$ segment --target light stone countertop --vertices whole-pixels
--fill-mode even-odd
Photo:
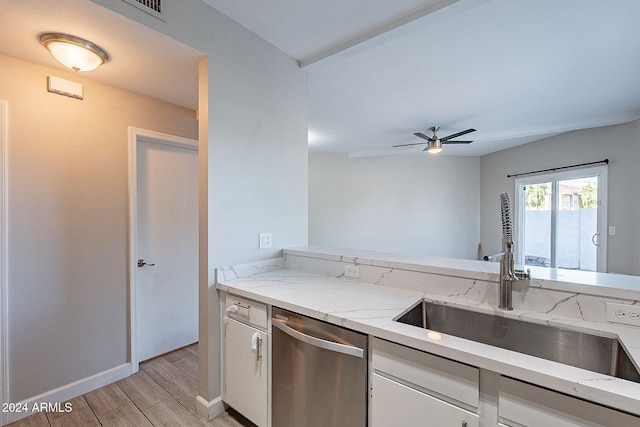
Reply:
[[[384,267],[438,274],[445,274],[473,279],[497,281],[499,273],[499,263],[475,260],[430,256],[419,256],[352,249],[332,248],[313,246],[303,246],[285,249],[283,253],[292,255]],[[640,276],[561,269],[530,266],[532,280],[532,286],[538,286],[546,289],[559,290],[566,292],[577,292],[594,295],[635,300],[640,298]]]
[[[472,365],[564,393],[632,413],[640,415],[640,384],[452,336],[392,321],[420,301],[425,299],[498,315],[618,337],[638,367],[640,360],[640,328],[629,326],[556,317],[517,309],[507,312],[478,304],[470,305],[455,299],[409,289],[379,285],[342,277],[335,277],[282,268],[233,279],[218,278],[217,289],[302,314],[417,349]],[[431,266],[425,265],[424,256],[410,268],[434,269],[435,263],[448,270],[464,270],[476,278],[485,278],[494,274],[495,265],[472,261],[433,258]],[[396,269],[407,265],[407,258],[392,255],[382,256],[377,255],[366,262],[393,264]],[[298,251],[311,256],[336,257],[342,261],[346,259],[344,254],[314,251],[305,248]],[[472,272],[467,268],[477,262],[483,267]],[[284,253],[294,254],[298,249],[288,250]]]

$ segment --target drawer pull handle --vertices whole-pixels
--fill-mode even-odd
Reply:
[[[250,305],[241,303],[242,302],[237,302],[233,304],[235,305],[234,306],[238,307],[238,314],[241,315],[248,317],[249,317],[249,314],[251,307]],[[246,310],[246,313],[241,313],[240,310]]]

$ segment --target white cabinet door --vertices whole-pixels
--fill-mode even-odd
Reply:
[[[225,383],[225,402],[259,427],[266,427],[268,423],[268,408],[267,341],[268,335],[264,332],[229,318],[226,326],[225,349],[225,364],[226,368]],[[253,343],[257,344],[257,348],[251,348]],[[258,336],[260,341],[255,342]]]
[[[374,373],[372,377],[372,397],[371,402],[372,406],[371,415],[372,427],[393,427],[449,426],[474,427],[479,425],[479,420],[477,415],[387,378]]]

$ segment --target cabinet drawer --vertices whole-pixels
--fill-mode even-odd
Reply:
[[[443,358],[376,338],[373,339],[373,347],[372,364],[374,372],[382,372],[401,380],[435,392],[441,395],[477,408],[479,397],[479,372],[477,368]]]
[[[379,375],[373,373],[372,380],[372,427],[387,427],[391,426],[398,427],[431,426],[460,426],[475,427],[479,425],[479,419],[478,415],[465,410]]]
[[[225,302],[225,311],[229,318],[232,318],[267,330],[268,322],[267,305],[248,299],[239,297],[231,294],[227,294]],[[229,309],[233,306],[237,307],[237,312],[232,311]]]
[[[500,421],[508,426],[517,425],[556,427],[581,426],[640,426],[640,418],[560,393],[508,378],[502,377],[500,381],[499,406]]]

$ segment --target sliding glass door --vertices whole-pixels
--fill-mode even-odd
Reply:
[[[595,167],[516,179],[516,230],[518,235],[516,254],[519,264],[592,271],[606,271],[606,236],[605,232],[607,224],[606,217],[607,206],[606,199],[606,167]]]

